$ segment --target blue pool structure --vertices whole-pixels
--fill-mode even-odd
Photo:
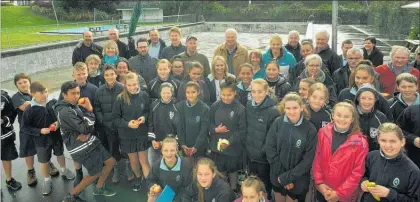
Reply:
[[[56,29],[45,31],[40,32],[40,33],[51,34],[81,34],[86,31],[93,31],[89,29],[95,29],[97,30],[93,32],[101,32],[108,31],[109,29],[117,27],[117,29],[124,29],[128,30],[128,26],[127,24],[125,28],[124,25],[101,25],[99,26],[80,27],[74,28],[60,29]]]

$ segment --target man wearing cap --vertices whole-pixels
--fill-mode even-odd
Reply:
[[[208,76],[210,73],[210,67],[208,58],[203,54],[197,52],[198,39],[194,36],[188,36],[186,40],[186,49],[184,53],[179,54],[184,62],[184,63],[188,63],[193,61],[197,61],[198,62],[202,65],[204,69],[203,76],[204,78]]]

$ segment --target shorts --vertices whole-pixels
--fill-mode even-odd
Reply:
[[[103,168],[104,162],[109,159],[112,158],[109,152],[101,145],[98,146],[98,147],[93,150],[87,155],[84,158],[80,159],[74,159],[75,161],[85,167],[88,172],[89,176],[94,176],[101,172],[102,172]]]
[[[127,139],[120,139],[120,144],[121,152],[127,153],[127,154],[140,152],[147,151],[150,146],[151,146],[151,142],[145,137],[146,138]]]
[[[240,170],[242,166],[242,162],[241,157],[243,156],[230,156],[222,154],[216,152],[212,152],[212,159],[215,163],[219,171],[222,172],[231,173],[236,172]]]
[[[27,135],[22,132],[19,132],[19,143],[20,141],[19,150],[19,157],[24,158],[24,157],[28,157],[36,155],[36,148],[35,143],[32,136]]]
[[[2,144],[1,151],[1,160],[4,161],[10,161],[14,160],[18,158],[18,153],[14,143],[9,143],[11,144],[3,145]]]
[[[304,202],[306,197],[306,194],[302,195],[297,195],[291,192],[291,190],[287,190],[283,187],[272,186],[273,191],[277,193],[279,193],[284,196],[288,196],[294,200],[298,200],[298,202]]]
[[[62,136],[58,137],[52,138],[48,141],[48,143],[45,147],[41,147],[37,146],[36,149],[38,160],[39,163],[46,163],[50,161],[52,152],[53,151],[55,156],[59,156],[63,155],[64,150],[63,141],[61,137]]]

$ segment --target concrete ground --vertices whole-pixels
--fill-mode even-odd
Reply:
[[[9,202],[58,202],[72,189],[73,181],[63,180],[61,177],[53,178],[53,190],[51,194],[47,196],[42,196],[41,192],[43,179],[41,175],[39,162],[35,159],[35,169],[37,173],[38,185],[34,187],[28,187],[26,183],[26,177],[27,169],[23,159],[19,158],[13,162],[13,177],[22,183],[22,189],[16,192],[10,192],[4,185],[4,172],[1,170],[1,200]],[[119,201],[123,202],[134,201],[138,201],[142,202],[147,200],[146,193],[144,189],[139,192],[133,192],[127,181],[125,176],[121,176],[121,181],[115,185],[109,182],[109,186],[117,191],[116,195],[112,197],[94,197],[90,186],[82,195],[89,201],[105,202],[106,201]],[[72,69],[69,65],[68,67],[59,68],[39,73],[32,75],[32,80],[39,80],[44,82],[49,88],[51,97],[58,97],[59,89],[61,85],[64,81],[71,80],[71,73]],[[364,38],[371,34],[364,30],[363,28],[343,25],[338,28],[338,54],[341,54],[341,41],[347,39],[351,39],[356,47],[362,48]],[[207,55],[210,61],[214,48],[225,40],[223,32],[201,32],[194,35],[199,39],[199,52]],[[264,49],[268,46],[268,42],[270,34],[266,33],[239,33],[238,37],[238,41],[249,48],[258,49]],[[385,57],[384,60],[389,61],[388,54],[390,50],[389,43],[384,39],[379,38],[377,46],[384,52]],[[7,90],[11,95],[15,92],[15,87],[12,81],[1,82],[1,88]],[[318,30],[325,29],[331,33],[331,25],[313,25],[313,32]],[[69,153],[65,151],[67,165],[70,170],[75,171]],[[286,34],[281,34],[285,45],[287,42]],[[55,158],[53,156],[53,162],[58,166]],[[305,38],[305,33],[302,33],[301,39]],[[17,147],[20,141],[16,140]],[[14,128],[18,130],[17,123]]]

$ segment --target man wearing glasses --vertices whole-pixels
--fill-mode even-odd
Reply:
[[[358,66],[359,62],[363,60],[363,53],[361,49],[356,48],[352,48],[348,50],[347,51],[345,58],[346,57],[347,64],[344,66],[336,70],[333,74],[333,79],[337,85],[337,93],[338,93],[342,90],[348,87],[349,81],[349,77],[352,71]]]
[[[137,74],[141,75],[143,77],[147,84],[153,79],[155,78],[157,73],[156,70],[156,65],[158,61],[158,59],[150,56],[148,53],[148,46],[147,39],[145,38],[139,38],[137,41],[137,47],[136,49],[138,53],[138,55],[133,57],[129,59],[129,68],[135,70]]]

